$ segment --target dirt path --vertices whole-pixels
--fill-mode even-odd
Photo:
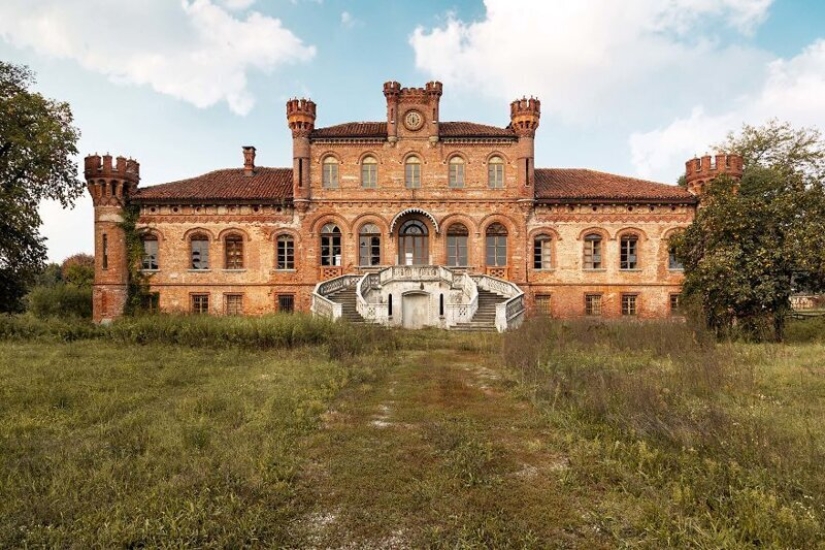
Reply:
[[[399,365],[374,385],[364,385],[347,393],[325,417],[325,425],[308,443],[309,464],[303,486],[314,510],[294,528],[300,546],[323,548],[401,548],[576,547],[583,518],[577,508],[578,496],[567,482],[571,470],[545,422],[530,405],[513,395],[513,385],[490,359],[469,352],[441,349],[424,352],[404,352]]]

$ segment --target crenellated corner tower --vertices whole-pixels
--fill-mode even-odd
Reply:
[[[300,211],[304,212],[308,206],[308,202],[311,197],[310,182],[310,134],[315,129],[316,111],[316,104],[309,99],[292,99],[287,102],[286,109],[288,124],[292,132],[293,142],[293,196],[296,208]]]
[[[743,174],[743,159],[740,155],[732,154],[718,154],[714,156],[706,155],[700,158],[691,159],[686,162],[685,180],[688,191],[697,196],[701,196],[710,182],[722,174],[727,175],[734,179],[739,180]]]
[[[511,127],[518,137],[517,170],[517,179],[521,192],[530,197],[534,193],[535,171],[534,161],[535,155],[534,140],[541,116],[539,99],[531,97],[513,101],[510,105]]]
[[[93,300],[93,318],[95,322],[105,322],[110,321],[122,315],[127,297],[128,271],[126,238],[122,225],[124,211],[128,204],[129,198],[137,189],[139,182],[139,162],[119,156],[114,163],[111,155],[100,156],[95,154],[85,157],[85,177],[88,190],[92,198],[94,207],[95,269]]]

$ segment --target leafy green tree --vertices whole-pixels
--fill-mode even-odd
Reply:
[[[61,265],[61,272],[62,280],[69,284],[84,288],[87,287],[91,288],[94,280],[94,267],[95,261],[93,256],[83,253],[78,253],[65,259]]]
[[[801,288],[821,292],[825,286],[825,145],[819,132],[811,128],[794,129],[789,124],[772,121],[762,127],[744,126],[739,135],[730,134],[721,150],[742,155],[745,162],[744,175],[739,183],[726,176],[719,177],[707,188],[694,222],[686,231],[674,239],[677,255],[685,267],[684,297],[687,301],[699,304],[707,325],[721,334],[736,326],[751,338],[760,339],[770,336],[781,341],[786,318],[791,309],[790,296]]]
[[[78,168],[74,159],[79,132],[72,124],[72,115],[68,104],[46,98],[28,89],[34,84],[34,74],[27,68],[0,61],[0,312],[22,309],[22,298],[43,268],[46,257],[44,241],[39,232],[42,221],[38,212],[38,204],[45,199],[57,200],[65,207],[71,206],[76,198],[82,194],[85,185],[77,178]]]

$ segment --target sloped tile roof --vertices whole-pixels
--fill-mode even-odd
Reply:
[[[331,138],[387,138],[387,122],[351,122],[313,130],[310,137],[314,139]],[[448,138],[503,137],[516,138],[515,133],[509,128],[502,128],[468,122],[441,122],[439,126],[439,135]]]
[[[313,130],[310,136],[312,138],[348,138],[352,137],[361,138],[374,137],[387,138],[387,122],[351,122]]]
[[[696,197],[676,185],[670,185],[586,169],[535,169],[536,199],[540,202],[563,202],[575,200],[602,201],[620,200],[625,201],[660,201],[686,203],[696,203]]]
[[[280,201],[292,198],[292,184],[293,170],[288,168],[274,168],[256,167],[254,175],[246,176],[243,169],[225,169],[213,171],[196,177],[138,189],[133,198],[138,201],[220,201],[243,200]]]
[[[510,128],[504,128],[468,122],[444,122],[439,125],[439,133],[441,137],[510,137],[515,138],[517,134]]]

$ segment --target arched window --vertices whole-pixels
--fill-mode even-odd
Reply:
[[[449,188],[463,188],[465,181],[465,163],[463,158],[459,156],[453,156],[449,161]]]
[[[359,232],[359,266],[372,266],[381,265],[380,256],[381,243],[380,230],[375,224],[367,223],[362,226]]]
[[[405,186],[410,189],[419,188],[421,187],[421,162],[419,158],[415,156],[411,156],[405,160]]]
[[[144,270],[155,270],[159,269],[158,254],[158,238],[154,235],[149,234],[142,237],[143,255],[142,254],[141,268]]]
[[[493,223],[486,229],[486,264],[489,266],[507,266],[507,230],[501,223]]]
[[[488,186],[492,189],[504,188],[504,162],[502,158],[497,156],[491,157],[488,162]]]
[[[276,245],[276,270],[292,270],[295,268],[294,259],[294,240],[291,235],[284,234],[277,236]]]
[[[533,257],[534,269],[543,270],[547,270],[552,269],[552,236],[545,234],[540,234],[534,238],[534,253]]]
[[[198,270],[205,270],[209,269],[209,241],[207,236],[202,234],[195,234],[190,239],[190,249],[191,269]]]
[[[321,254],[320,261],[322,266],[338,266],[342,265],[341,240],[341,232],[337,225],[333,223],[329,223],[324,225],[321,231]]]
[[[449,226],[447,233],[447,261],[449,266],[468,266],[468,261],[467,245],[469,232],[466,226],[460,223],[456,223]]]
[[[584,269],[602,269],[602,237],[596,233],[591,233],[585,236],[584,240],[583,263]]]
[[[621,236],[620,243],[620,270],[630,270],[637,269],[638,265],[638,236],[634,234]]]
[[[411,220],[404,223],[399,230],[399,264],[404,265],[425,265],[429,262],[428,243],[428,232],[427,227],[423,222],[416,220]]]
[[[367,156],[362,160],[361,169],[361,180],[363,188],[377,188],[377,174],[378,164],[376,159],[371,156]]]
[[[334,157],[328,156],[323,159],[322,176],[322,180],[323,188],[330,189],[338,189],[338,160]]]
[[[225,269],[243,269],[243,238],[239,235],[235,234],[231,234],[226,236],[224,240],[225,258]]]

